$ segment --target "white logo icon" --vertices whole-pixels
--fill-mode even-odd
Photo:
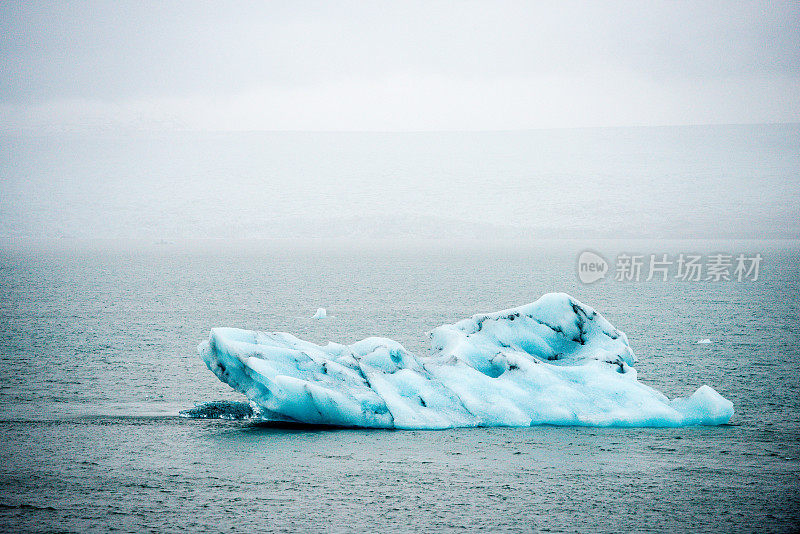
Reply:
[[[578,277],[580,281],[586,284],[590,284],[595,282],[604,278],[608,270],[608,262],[600,255],[590,251],[583,251],[579,256],[577,266]]]

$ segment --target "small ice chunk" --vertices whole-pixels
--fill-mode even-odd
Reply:
[[[704,339],[698,340],[696,344],[709,344],[713,342],[710,339],[706,338]]]
[[[238,420],[254,417],[254,411],[249,403],[244,402],[226,401],[214,401],[198,405],[193,408],[180,411],[179,415],[189,418],[218,419]]]
[[[326,309],[324,308],[318,308],[316,312],[313,316],[313,318],[318,319],[322,319],[327,317]]]

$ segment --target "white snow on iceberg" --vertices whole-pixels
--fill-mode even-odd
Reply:
[[[689,397],[670,400],[660,392],[639,382],[633,364],[637,361],[625,336],[591,308],[560,292],[545,295],[532,304],[490,314],[483,314],[432,330],[430,355],[419,359],[394,340],[372,337],[350,345],[330,343],[322,347],[286,333],[267,333],[228,328],[213,328],[209,339],[197,347],[202,358],[219,379],[248,397],[262,419],[359,427],[422,429],[480,426],[579,425],[598,426],[670,426],[727,424],[734,412],[732,403],[705,385]]]

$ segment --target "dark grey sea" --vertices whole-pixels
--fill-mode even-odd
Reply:
[[[649,241],[481,245],[445,243],[348,245],[253,242],[245,246],[163,244],[4,251],[0,257],[0,438],[0,530],[11,532],[256,532],[402,532],[406,531],[579,532],[788,532],[800,529],[800,245],[791,241]],[[316,342],[353,342],[372,334],[394,338],[419,355],[427,351],[426,331],[470,315],[525,304],[550,291],[565,291],[597,310],[627,334],[637,356],[639,379],[672,397],[686,395],[706,383],[734,402],[736,413],[729,426],[664,429],[635,429],[551,427],[400,431],[274,426],[244,421],[201,420],[178,417],[178,411],[212,400],[244,400],[205,369],[194,348],[215,325],[290,332]],[[576,278],[576,255],[588,246],[611,261],[621,252],[643,254],[762,254],[758,281],[614,281],[612,271],[606,279],[587,286]],[[328,319],[311,319],[318,306],[327,308]]]

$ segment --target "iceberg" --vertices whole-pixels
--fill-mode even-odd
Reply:
[[[371,337],[350,345],[332,343],[322,346],[300,339],[288,333],[251,331],[232,328],[212,328],[209,338],[197,348],[209,369],[222,381],[247,397],[259,417],[265,420],[355,427],[409,429],[441,429],[457,427],[559,425],[672,427],[690,425],[717,425],[727,423],[734,414],[733,404],[705,384],[687,398],[672,399],[637,380],[636,359],[626,337],[596,311],[564,293],[550,293],[528,305],[493,313],[476,315],[453,324],[440,326],[430,332],[430,355],[419,358],[391,339]]]
[[[312,318],[317,319],[322,319],[327,317],[327,313],[325,308],[318,308]]]

